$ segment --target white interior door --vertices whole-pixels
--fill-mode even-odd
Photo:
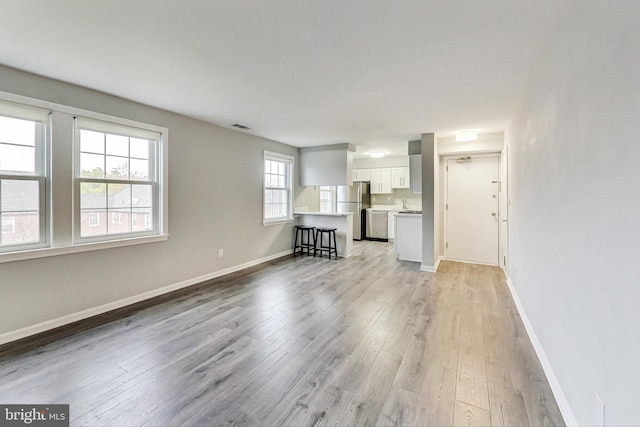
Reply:
[[[469,160],[450,159],[446,160],[446,183],[447,187],[445,213],[445,254],[447,259],[494,265],[498,265],[499,253],[499,156],[474,157]]]

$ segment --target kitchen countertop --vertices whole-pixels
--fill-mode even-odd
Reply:
[[[354,213],[352,212],[335,213],[325,212],[308,212],[302,211],[304,212],[294,212],[294,215],[306,215],[327,216],[336,216],[334,217],[347,216],[354,215]]]

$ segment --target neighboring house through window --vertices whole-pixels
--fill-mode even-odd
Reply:
[[[266,151],[264,153],[264,170],[263,223],[267,224],[293,220],[292,198],[293,186],[292,173],[293,175],[293,157],[287,155]]]

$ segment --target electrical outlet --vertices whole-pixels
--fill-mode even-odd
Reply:
[[[218,253],[218,257],[223,257],[223,249],[219,249]]]
[[[595,395],[595,412],[596,426],[600,427],[604,427],[605,425],[605,405],[600,397],[597,392]]]

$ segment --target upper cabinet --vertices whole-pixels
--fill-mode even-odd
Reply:
[[[391,188],[396,189],[404,189],[410,187],[410,167],[392,167],[391,170]]]
[[[392,193],[391,178],[391,168],[376,168],[371,170],[371,175],[370,194],[388,194]]]
[[[371,169],[353,169],[353,181],[356,182],[367,182],[371,181]]]

